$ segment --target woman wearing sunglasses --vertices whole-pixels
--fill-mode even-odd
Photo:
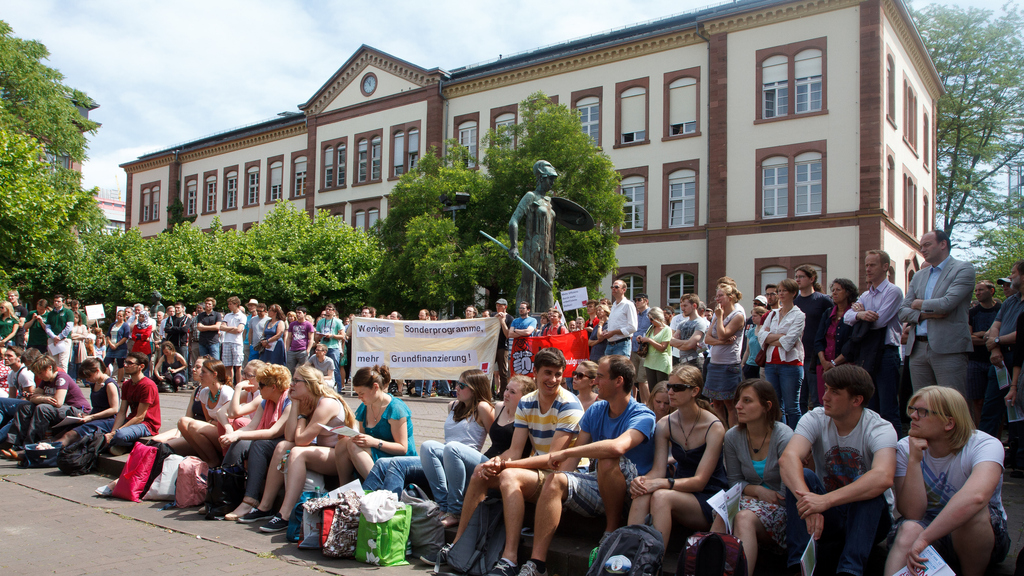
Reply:
[[[578,398],[583,408],[584,412],[598,399],[596,377],[598,369],[598,365],[594,362],[587,360],[585,361],[580,361],[572,375],[575,389],[578,394]]]
[[[690,365],[679,365],[670,376],[667,384],[670,403],[677,410],[658,422],[655,431],[655,449],[654,464],[649,475],[636,477],[629,487],[633,501],[629,516],[629,524],[641,524],[649,513],[653,516],[653,526],[660,531],[667,546],[674,520],[691,531],[706,531],[712,526],[713,510],[706,500],[728,486],[722,451],[725,429],[707,401],[700,397],[703,381],[700,370]],[[677,462],[675,477],[664,478],[670,452]]]
[[[741,540],[747,558],[748,576],[752,576],[757,560],[759,544],[766,545],[769,550],[780,553],[787,548],[785,492],[778,461],[793,435],[793,431],[784,423],[777,421],[781,415],[774,387],[767,380],[751,379],[740,383],[735,393],[735,402],[738,424],[726,433],[724,447],[730,487],[740,482],[746,482],[740,502],[740,509],[732,524],[732,534]],[[717,516],[710,531],[727,534],[723,519]]]
[[[257,394],[252,402],[239,406],[234,397],[228,412],[242,412],[252,404],[257,404],[251,420],[243,428],[221,435],[219,439],[221,447],[225,450],[223,466],[247,466],[245,496],[241,504],[232,513],[225,515],[226,520],[237,520],[252,511],[258,504],[265,485],[271,459],[277,445],[284,440],[284,426],[287,421],[291,405],[289,390],[291,386],[291,376],[285,366],[269,365],[254,359],[246,365],[243,375],[249,376],[249,381],[242,383],[251,389],[256,389]]]

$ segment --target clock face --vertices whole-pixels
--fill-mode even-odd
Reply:
[[[369,95],[373,93],[375,89],[377,84],[377,80],[374,75],[368,74],[363,78],[362,85],[362,90],[364,94]]]

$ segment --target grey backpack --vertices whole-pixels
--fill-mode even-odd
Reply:
[[[437,503],[429,499],[421,487],[411,483],[407,489],[402,491],[401,501],[411,507],[412,515],[409,538],[413,556],[418,557],[432,555],[439,551],[445,543],[445,530],[440,518],[441,512]]]
[[[460,539],[451,548],[446,561],[456,572],[473,576],[485,576],[500,559],[505,543],[505,527],[503,517],[503,504],[501,498],[488,498],[477,507]]]

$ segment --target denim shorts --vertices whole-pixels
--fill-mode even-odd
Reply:
[[[604,502],[601,496],[598,483],[597,473],[564,472],[567,481],[568,493],[565,503],[565,507],[581,515],[588,517],[595,517],[605,514]],[[625,479],[625,484],[628,488],[633,479],[638,475],[636,467],[627,457],[621,456],[619,460],[619,467]]]
[[[1002,562],[1008,554],[1011,544],[1007,529],[1007,522],[1000,510],[989,505],[990,519],[994,535],[994,543],[988,566]],[[932,545],[948,564],[958,559],[951,536],[948,534],[935,540]],[[934,518],[918,521],[910,520],[903,518],[896,522],[887,536],[887,545],[891,548],[895,540],[899,527],[905,522],[916,522],[923,527],[927,527]]]

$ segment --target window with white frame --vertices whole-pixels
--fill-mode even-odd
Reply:
[[[467,148],[469,155],[467,166],[471,168],[476,166],[477,150],[477,121],[467,121],[459,125],[458,132],[458,138],[459,144]]]
[[[303,196],[305,193],[305,187],[307,175],[307,160],[305,156],[299,156],[293,162],[293,179],[294,185],[293,194],[296,196]]]
[[[894,123],[896,118],[895,114],[896,100],[896,88],[895,65],[893,57],[890,54],[887,58],[886,70],[887,90],[887,115]]]
[[[822,210],[822,157],[820,153],[814,152],[807,152],[797,156],[795,160],[796,181],[795,196],[795,216],[821,214]]]
[[[151,206],[150,204],[151,220],[156,221],[160,220],[160,189],[158,185],[152,189],[150,198]]]
[[[275,162],[270,165],[270,202],[277,202],[282,196],[283,172],[283,162]]]
[[[685,169],[676,171],[669,175],[669,228],[695,226],[696,194],[696,174],[694,170]]]
[[[360,210],[355,212],[354,217],[354,228],[361,230],[365,230],[366,219],[366,215],[364,211]]]
[[[226,184],[225,195],[225,209],[233,209],[237,207],[237,198],[238,174],[235,170],[226,174],[225,179]]]
[[[789,277],[788,271],[784,267],[778,266],[769,266],[761,270],[761,279],[760,294],[765,294],[766,286],[771,285],[777,285],[783,280]]]
[[[779,218],[788,216],[788,160],[784,157],[772,157],[762,161],[762,218]]]
[[[371,141],[371,180],[381,180],[381,167],[382,157],[381,155],[382,149],[380,136],[375,136]]]
[[[254,205],[259,203],[260,175],[260,169],[256,165],[247,170],[247,205]]]
[[[141,221],[146,222],[150,221],[151,199],[151,189],[146,188],[141,191]]]
[[[621,143],[623,144],[646,141],[646,89],[642,87],[632,87],[622,92],[620,96],[621,132]]]
[[[375,208],[372,208],[367,211],[367,227],[372,228],[379,219],[379,209]]]
[[[822,107],[822,52],[817,49],[807,49],[797,54],[794,60],[796,96],[796,105],[795,110],[796,114],[821,111]]]
[[[205,213],[216,212],[217,185],[215,176],[211,176],[206,179],[205,206]]]
[[[324,152],[324,188],[332,188],[334,185],[334,153],[335,151],[333,147],[327,147]]]
[[[394,150],[393,157],[393,176],[397,177],[403,175],[405,164],[405,133],[402,131],[397,131],[393,137]]]
[[[346,171],[347,147],[345,143],[340,143],[337,148],[337,184],[339,187],[346,185]]]
[[[362,139],[357,143],[358,165],[357,182],[361,183],[367,181],[368,171],[368,154],[369,144],[366,139]]]
[[[644,279],[641,275],[631,274],[620,278],[626,285],[626,289],[625,296],[628,300],[632,301],[636,296],[645,292],[644,285]]]
[[[414,169],[418,162],[419,154],[419,130],[414,128],[408,131],[407,162],[408,171]]]
[[[579,111],[582,130],[585,134],[589,135],[595,145],[599,145],[600,119],[600,100],[595,96],[583,98],[576,102],[576,109]]]
[[[622,193],[626,200],[624,206],[624,220],[621,229],[623,231],[633,231],[642,230],[644,226],[645,178],[638,176],[630,176],[622,181],[621,185]]]
[[[669,86],[669,136],[697,133],[697,80],[688,76],[674,81]]]
[[[515,115],[511,113],[505,113],[498,116],[495,120],[495,132],[500,134],[504,132],[507,133],[515,123]],[[513,145],[510,134],[505,136],[509,140],[502,145],[506,149],[511,149]]]
[[[762,118],[768,119],[786,115],[788,111],[788,102],[789,98],[788,87],[788,57],[781,55],[775,55],[764,60],[762,64]]]
[[[189,216],[197,214],[198,207],[197,186],[196,182],[192,181],[186,185],[186,191],[185,214]]]
[[[668,276],[667,281],[668,303],[671,305],[676,305],[680,302],[682,295],[696,293],[695,284],[695,276],[687,272],[679,272]]]

